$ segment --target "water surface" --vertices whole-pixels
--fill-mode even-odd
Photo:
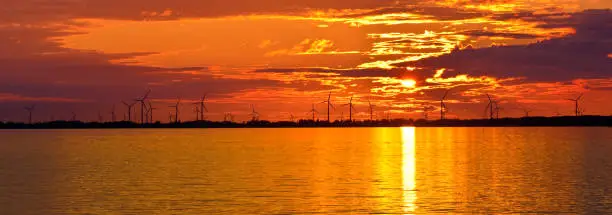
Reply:
[[[42,130],[0,131],[0,214],[469,214],[473,213],[612,214],[612,130],[608,128],[330,128],[296,129],[218,129]]]

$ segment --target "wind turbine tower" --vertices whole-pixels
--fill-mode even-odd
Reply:
[[[132,120],[131,116],[133,107],[136,103],[129,103],[129,104],[124,101],[121,102],[127,107],[127,109],[128,121],[131,122]]]
[[[312,118],[313,122],[316,121],[315,116],[316,112],[317,114],[318,112],[315,107],[315,106],[314,102],[312,105],[312,109],[307,113],[312,113]]]
[[[24,108],[27,112],[28,110],[28,124],[32,124],[32,114],[36,106],[34,105],[30,105],[32,106],[24,107]]]
[[[110,113],[111,113],[111,118],[112,122],[116,122],[116,118],[115,105],[113,105],[112,109]]]
[[[179,98],[177,98],[177,102],[174,105],[168,106],[174,108],[175,110],[174,118],[174,122],[177,123],[179,122],[179,111],[180,103],[181,99]]]
[[[332,122],[330,120],[330,108],[334,109],[335,111],[335,108],[331,101],[331,91],[328,95],[328,97],[327,101],[323,101],[322,103],[327,103],[327,121],[328,123]]]
[[[344,105],[346,106],[348,105],[349,107],[349,121],[352,122],[353,122],[353,117],[352,119],[353,111],[353,110],[357,110],[354,107],[352,100],[353,102],[353,96],[351,96],[351,97],[348,104],[346,104]]]
[[[373,106],[369,98],[368,100],[369,109],[370,117],[370,121],[373,121]]]
[[[444,120],[445,119],[445,115],[447,111],[447,108],[445,103],[444,102],[450,90],[447,90],[443,96],[440,101],[440,120]]]
[[[252,116],[252,121],[254,122],[259,121],[259,115],[260,115],[255,109],[254,105],[251,104],[251,107],[252,111],[250,115]]]
[[[151,91],[149,88],[143,97],[134,100],[137,102],[140,102],[141,106],[141,124],[144,124],[145,122],[145,110],[146,106],[145,102],[147,99]]]
[[[489,114],[489,119],[492,120],[494,119],[494,108],[495,102],[489,94],[486,94],[487,97],[489,102],[486,108],[485,109],[485,114],[488,110]]]
[[[579,116],[581,115],[580,106],[579,108],[579,103],[583,96],[583,94],[581,94],[575,99],[568,99],[569,101],[573,101],[575,104],[575,116]]]

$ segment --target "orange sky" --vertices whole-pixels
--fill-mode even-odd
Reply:
[[[290,115],[304,119],[314,102],[323,119],[327,109],[322,102],[330,91],[337,108],[331,114],[334,119],[349,115],[346,103],[354,95],[358,119],[369,118],[368,101],[372,101],[377,119],[389,112],[392,117],[423,118],[423,109],[432,105],[431,119],[439,117],[439,98],[450,89],[447,104],[450,118],[483,118],[487,92],[500,102],[502,116],[521,117],[525,110],[531,110],[531,115],[570,115],[574,107],[568,99],[584,93],[583,107],[585,114],[609,115],[611,102],[605,98],[612,95],[612,1],[602,0],[448,0],[444,1],[392,0],[312,1],[307,0],[165,1],[161,0],[105,1],[99,0],[59,1],[9,0],[0,19],[0,120],[24,121],[28,116],[22,107],[37,104],[34,120],[68,119],[74,111],[80,120],[96,120],[99,112],[108,121],[113,104],[121,120],[126,111],[120,101],[131,101],[151,88],[156,120],[167,121],[172,101],[179,97],[183,100],[180,119],[195,120],[192,103],[205,93],[209,95],[207,119],[222,120],[224,113],[233,113],[238,121],[246,120],[252,103],[265,120],[288,120]]]

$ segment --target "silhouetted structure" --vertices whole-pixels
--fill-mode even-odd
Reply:
[[[175,105],[168,106],[174,108],[175,110],[174,118],[174,122],[177,123],[179,122],[179,110],[181,98],[177,98],[177,101]]]
[[[335,108],[331,101],[331,92],[329,92],[328,96],[327,101],[323,101],[322,103],[327,103],[327,121],[328,123],[332,122],[330,120],[330,107],[334,109],[335,111]]]
[[[372,105],[370,100],[368,97],[369,115],[370,113],[370,121],[373,121],[373,105]]]
[[[112,109],[110,113],[111,113],[111,118],[112,122],[116,122],[116,117],[115,106],[113,103]]]
[[[489,115],[489,119],[492,120],[494,119],[494,108],[495,102],[489,94],[486,94],[487,97],[489,102],[487,105],[487,107],[485,109],[485,115],[487,112],[488,110]]]
[[[406,126],[429,127],[497,127],[522,126],[612,126],[612,116],[564,116],[560,117],[533,117],[511,118],[495,119],[491,120],[487,119],[476,119],[466,120],[450,119],[431,121],[423,120],[399,119],[356,121],[351,122],[345,121],[335,121],[331,123],[324,121],[302,120],[295,122],[287,122],[251,121],[243,123],[235,123],[227,119],[223,122],[203,121],[178,122],[170,120],[170,123],[139,124],[127,121],[117,122],[91,122],[87,123],[78,121],[54,121],[28,124],[26,123],[0,122],[0,129],[52,129],[95,128],[244,128],[307,127],[397,127]]]
[[[423,104],[423,116],[425,120],[428,120],[429,114],[429,112],[433,111],[434,109],[435,111],[435,107],[430,105],[427,105]]]
[[[205,101],[207,97],[207,94],[204,94],[198,102],[192,104],[199,105],[199,108],[197,108],[196,114],[199,113],[199,119],[197,119],[198,117],[195,118],[198,120],[204,120],[204,113],[205,111],[208,112],[208,110],[206,106],[205,105]]]
[[[135,103],[129,103],[129,104],[124,101],[121,102],[127,107],[127,111],[128,121],[132,121],[132,119],[131,117],[133,106],[137,103],[133,102]]]
[[[28,123],[31,124],[32,124],[32,115],[34,110],[36,106],[37,105],[30,105],[32,106],[24,107],[24,108],[28,113]]]
[[[579,101],[582,99],[583,95],[584,94],[580,94],[576,99],[568,99],[569,101],[573,101],[575,104],[575,116],[580,116],[581,114],[581,112],[579,106]]]
[[[312,107],[312,109],[307,113],[312,113],[312,121],[316,121],[315,117],[315,113],[316,114],[319,112],[315,109],[315,105],[313,102]]]
[[[524,113],[524,117],[527,117],[525,118],[529,117],[529,115],[532,111],[533,110],[525,109],[524,107],[523,111]]]
[[[147,99],[151,91],[149,88],[143,97],[135,99],[134,101],[139,102],[141,105],[141,124],[144,124],[145,122],[145,111],[146,107],[145,102]]]
[[[252,111],[250,115],[251,115],[252,119],[251,121],[254,122],[259,121],[260,114],[256,111],[254,105],[251,104],[251,109]]]
[[[447,111],[447,107],[445,103],[444,102],[450,90],[447,90],[443,96],[440,100],[440,120],[444,120],[445,119],[445,115]]]
[[[103,117],[100,110],[99,112],[98,110],[98,122],[102,122],[101,123],[103,122]]]
[[[154,122],[153,117],[154,110],[158,109],[153,107],[151,102],[149,100],[148,104],[149,116],[150,119],[149,122],[152,123]]]
[[[354,107],[353,102],[353,97],[352,95],[349,101],[350,102],[346,104],[343,106],[348,106],[349,108],[349,121],[352,122],[353,120],[353,110],[357,111],[356,110]]]

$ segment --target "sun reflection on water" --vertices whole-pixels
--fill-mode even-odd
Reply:
[[[415,141],[415,127],[401,127],[402,141],[402,174],[403,194],[402,192],[403,200],[403,211],[406,213],[410,213],[415,212],[416,208],[416,201],[417,197],[416,192],[416,176]]]

